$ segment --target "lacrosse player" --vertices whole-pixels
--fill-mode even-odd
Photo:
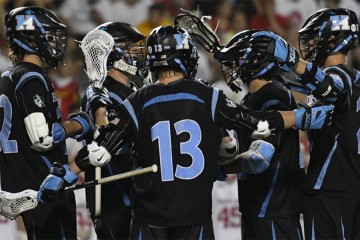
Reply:
[[[302,84],[311,95],[308,99],[313,103],[322,102],[334,104],[334,111],[333,124],[325,127],[320,130],[309,130],[310,144],[310,161],[305,182],[304,217],[306,239],[360,239],[360,188],[359,133],[360,121],[359,104],[360,90],[358,84],[360,72],[346,64],[348,51],[359,45],[359,28],[357,16],[354,12],[348,9],[337,8],[339,9],[322,9],[312,14],[305,22],[302,28],[298,31],[299,37],[300,51],[303,59],[299,57],[298,52],[281,38],[272,32],[259,32],[252,35],[252,51],[258,52],[262,57],[274,57],[284,69],[289,69],[297,73],[297,81]]]
[[[105,107],[108,113],[107,117],[110,122],[117,120],[116,106],[121,103],[138,88],[138,81],[131,81],[135,78],[141,78],[146,71],[145,66],[145,36],[130,24],[119,22],[108,22],[95,28],[109,33],[114,40],[115,44],[107,59],[106,65],[108,69],[107,76],[101,88],[90,85],[86,91],[83,101],[82,107],[94,120],[99,118],[96,114],[98,109]],[[100,239],[129,239],[131,214],[130,201],[130,197],[131,179],[126,179],[121,181],[107,184],[102,186],[101,193],[101,227],[95,227],[95,231]],[[111,162],[102,167],[101,177],[106,177],[123,172],[127,172],[131,170],[131,164],[132,140],[125,145],[111,158]],[[95,188],[86,188],[87,207],[89,208],[91,217],[94,223],[96,219],[95,200]],[[87,182],[95,179],[95,167],[90,167],[85,170],[85,178]],[[88,51],[97,52],[90,48]]]
[[[74,136],[78,139],[82,139],[85,135],[93,133],[95,127],[87,114],[83,112],[69,116],[69,121],[62,123],[59,108],[51,81],[44,70],[45,63],[54,68],[59,66],[64,56],[66,45],[66,26],[58,19],[56,15],[47,9],[35,7],[21,7],[8,12],[5,17],[6,31],[10,53],[9,58],[15,65],[2,74],[0,84],[0,93],[1,105],[0,118],[2,123],[1,136],[0,162],[1,166],[1,181],[3,190],[10,192],[19,192],[26,189],[38,189],[41,183],[47,175],[52,164],[56,161],[64,165],[64,168],[68,169],[66,152],[64,141],[69,136]],[[40,205],[35,209],[27,212],[22,215],[29,239],[76,239],[76,217],[74,193],[64,195],[55,202],[47,204]],[[70,184],[78,180],[74,173],[66,182]]]
[[[238,187],[239,206],[242,213],[242,239],[267,239],[271,238],[282,239],[302,239],[300,220],[302,188],[305,175],[304,163],[300,153],[299,132],[294,129],[288,129],[266,139],[275,146],[275,153],[267,170],[260,174],[239,174]],[[231,89],[242,88],[237,83],[239,77],[250,91],[241,102],[252,110],[291,110],[296,109],[297,105],[293,96],[280,80],[280,69],[271,56],[259,57],[253,52],[249,51],[250,41],[252,34],[261,30],[245,30],[234,35],[224,47],[218,55],[218,59],[221,64],[225,80],[228,85],[234,85]],[[246,151],[253,140],[244,134],[238,134],[240,152]]]
[[[138,176],[134,180],[133,216],[129,239],[214,239],[211,217],[211,192],[217,166],[217,154],[222,138],[220,128],[233,128],[258,138],[264,138],[275,132],[296,126],[298,128],[317,128],[326,123],[328,113],[332,111],[332,107],[318,107],[281,112],[272,111],[266,112],[254,112],[226,98],[222,91],[206,86],[198,81],[194,81],[197,67],[198,56],[196,48],[187,32],[181,28],[170,26],[163,26],[154,29],[147,40],[147,64],[156,77],[155,82],[138,90],[127,98],[120,107],[121,117],[117,124],[111,124],[99,129],[100,134],[97,141],[107,148],[112,155],[116,149],[112,146],[134,137],[134,148],[138,156],[138,164],[143,168],[156,164],[160,169],[159,173]],[[47,186],[45,180],[40,190],[44,195],[51,191],[56,192],[64,186],[62,181],[56,186]],[[261,154],[266,145],[263,144],[253,151]],[[76,174],[80,169],[73,168]]]

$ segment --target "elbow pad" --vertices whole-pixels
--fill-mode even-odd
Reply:
[[[32,148],[37,151],[42,152],[48,151],[48,150],[52,149],[53,145],[53,139],[49,134],[49,127],[44,115],[42,112],[34,112],[25,117],[24,120],[26,130],[32,144]]]

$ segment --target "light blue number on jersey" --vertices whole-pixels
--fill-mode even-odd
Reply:
[[[197,122],[192,120],[187,119],[176,122],[174,126],[177,136],[184,132],[189,134],[189,140],[185,142],[180,142],[180,153],[189,155],[192,159],[191,165],[185,167],[177,164],[175,171],[175,177],[186,180],[190,180],[195,178],[201,174],[204,168],[205,161],[204,156],[200,148],[198,147],[201,141],[202,135],[200,127]],[[169,121],[161,121],[154,125],[151,130],[152,141],[158,140],[159,153],[160,159],[160,165],[162,181],[174,181],[173,163],[172,150],[171,133],[170,128],[171,126]]]
[[[8,139],[11,131],[12,109],[11,103],[10,102],[7,96],[1,94],[0,99],[0,108],[3,108],[4,113],[4,117],[2,126],[0,134],[0,144],[1,142],[0,148],[0,152],[2,151],[5,153],[14,153],[18,152],[18,148],[17,141],[15,140],[10,140]]]

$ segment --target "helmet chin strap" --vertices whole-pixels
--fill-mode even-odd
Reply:
[[[113,64],[113,68],[115,68],[115,69],[132,75],[136,75],[138,68],[135,66],[128,64],[122,59],[118,60],[120,61],[115,61]]]

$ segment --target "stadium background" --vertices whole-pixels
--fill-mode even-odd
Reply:
[[[48,70],[54,82],[55,89],[64,119],[71,113],[78,110],[81,98],[88,83],[84,68],[84,58],[76,40],[81,40],[85,34],[100,24],[109,21],[127,22],[137,27],[143,34],[148,35],[153,28],[160,25],[171,25],[175,16],[183,9],[195,12],[199,11],[199,15],[213,16],[209,22],[219,37],[222,44],[226,43],[236,32],[251,28],[265,28],[276,32],[294,46],[298,46],[297,32],[308,16],[317,10],[326,7],[336,8],[343,7],[354,10],[359,16],[360,10],[360,0],[35,0],[31,1],[19,0],[0,0],[0,29],[4,29],[4,17],[6,12],[16,7],[25,6],[38,6],[45,7],[55,12],[68,27],[67,66]],[[233,175],[228,181],[215,184],[213,198],[214,202],[213,215],[215,234],[218,239],[240,239],[240,214],[236,211],[237,207],[236,181]],[[246,91],[236,94],[229,90],[222,80],[222,75],[219,64],[210,55],[199,48],[200,52],[199,69],[197,77],[205,80],[226,91],[229,97],[239,102]],[[96,239],[91,222],[86,209],[84,191],[80,190],[75,192],[77,197],[78,235],[81,240]],[[12,221],[0,216],[0,240],[17,240],[26,239],[26,234],[22,233],[21,221]],[[0,71],[3,71],[12,64],[7,57],[8,53],[4,31],[0,31]],[[348,60],[351,65],[360,70],[360,46],[352,51]],[[81,145],[69,139],[69,155],[71,160]],[[305,158],[307,153],[307,140],[303,134],[302,145]],[[303,96],[298,95],[297,100],[304,100]],[[294,76],[288,75],[289,80]]]

